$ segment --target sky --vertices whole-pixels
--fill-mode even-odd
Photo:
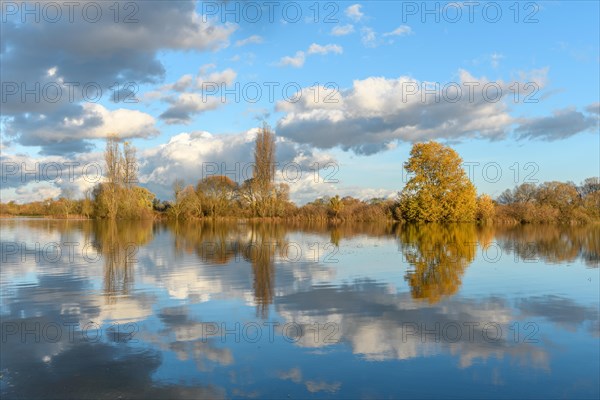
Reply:
[[[325,195],[349,195],[364,199],[395,196],[409,178],[402,172],[413,142],[437,140],[456,149],[478,191],[494,196],[522,182],[574,181],[600,175],[600,27],[600,9],[598,1],[482,2],[435,2],[385,1],[341,2],[217,1],[21,2],[1,2],[1,201],[29,202],[72,193],[77,197],[100,181],[105,138],[112,134],[135,145],[139,161],[139,182],[163,199],[170,199],[174,180],[180,178],[190,185],[211,174],[222,173],[239,182],[251,177],[254,136],[265,121],[277,133],[278,182],[288,183],[292,200],[300,204]]]

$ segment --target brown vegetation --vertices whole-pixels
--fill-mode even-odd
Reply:
[[[141,219],[164,218],[176,220],[205,219],[277,219],[340,223],[347,221],[367,222],[372,221],[433,222],[565,223],[578,224],[600,221],[600,178],[587,178],[580,187],[570,182],[547,182],[540,185],[525,183],[504,192],[494,201],[487,195],[476,196],[475,188],[461,167],[462,161],[459,155],[449,147],[433,141],[415,144],[404,168],[413,175],[396,199],[375,198],[365,201],[351,197],[327,196],[298,207],[289,200],[289,188],[287,184],[275,182],[275,135],[266,123],[258,132],[255,145],[253,177],[240,184],[223,175],[208,176],[198,181],[195,187],[177,179],[173,185],[173,201],[160,202],[149,190],[137,185],[137,164],[135,148],[127,141],[121,146],[116,137],[108,137],[104,158],[106,174],[104,182],[85,192],[83,199],[75,200],[70,191],[64,191],[59,198],[19,205],[14,202],[0,203],[0,216],[51,216],[65,218]]]

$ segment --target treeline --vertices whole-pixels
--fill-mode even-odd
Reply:
[[[512,190],[507,190],[498,197],[495,207],[495,220],[505,222],[528,223],[554,222],[565,223],[587,223],[600,220],[600,180],[596,178],[587,178],[579,187],[571,182],[548,182],[538,185],[530,183],[525,183],[517,186]]]
[[[9,216],[40,215],[110,219],[170,219],[175,220],[208,219],[275,219],[342,222],[347,221],[457,222],[542,223],[587,223],[600,221],[600,180],[596,177],[586,179],[579,187],[571,182],[547,182],[540,185],[525,183],[504,192],[495,201],[488,195],[477,196],[475,188],[462,167],[463,160],[452,148],[433,141],[413,144],[409,160],[403,165],[411,177],[396,199],[376,198],[366,201],[347,196],[342,198],[337,195],[318,199],[299,207],[290,201],[288,184],[274,182],[275,172],[275,135],[266,123],[258,132],[255,145],[253,177],[240,184],[223,175],[208,176],[187,187],[181,179],[173,183],[173,201],[160,201],[153,193],[138,185],[136,150],[128,141],[121,146],[116,137],[108,138],[104,158],[106,174],[104,182],[85,192],[83,199],[75,200],[67,194],[55,200],[51,199],[20,205],[13,202],[0,205],[0,214]]]

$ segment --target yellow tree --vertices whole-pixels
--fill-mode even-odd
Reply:
[[[335,195],[337,196],[331,198],[329,201],[329,208],[334,215],[335,218],[337,219],[340,212],[344,207],[344,205],[342,201],[339,196],[340,195]]]
[[[485,222],[489,222],[494,218],[495,214],[495,206],[490,196],[486,194],[477,197],[477,212],[476,216],[478,221]]]
[[[235,192],[237,188],[237,184],[227,176],[221,175],[213,175],[204,178],[198,182],[196,189],[197,195],[202,201],[206,209],[209,216],[220,216],[224,215],[234,198]]]
[[[400,205],[404,219],[410,221],[435,222],[468,221],[474,220],[477,207],[476,200],[476,190],[461,166],[462,160],[458,154],[451,148],[434,141],[423,143],[417,143],[413,145],[408,162],[404,166],[407,172],[414,174],[407,183],[400,196]]]
[[[412,296],[417,299],[425,299],[432,303],[436,303],[443,297],[455,294],[460,289],[462,277],[466,269],[475,259],[477,238],[474,224],[433,224],[421,225],[410,224],[399,231],[399,237],[401,248],[407,262],[411,265],[412,269],[408,271],[405,277],[411,288]]]

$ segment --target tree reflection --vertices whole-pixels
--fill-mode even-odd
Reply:
[[[109,302],[114,302],[119,295],[129,295],[133,286],[133,269],[140,246],[149,242],[153,236],[152,229],[152,221],[143,220],[137,221],[126,221],[102,220],[94,223],[94,237],[93,246],[103,258],[104,278],[104,294]]]
[[[411,288],[412,298],[429,300],[432,304],[438,301],[444,296],[454,295],[459,289],[464,271],[475,258],[477,238],[475,225],[469,224],[454,224],[448,225],[430,224],[402,226],[398,231],[398,237],[403,254],[407,261],[413,268],[404,276]]]
[[[268,318],[268,306],[273,303],[275,271],[274,269],[275,253],[277,252],[280,257],[287,258],[287,249],[285,237],[287,230],[284,225],[278,224],[266,224],[260,223],[251,226],[251,231],[249,241],[242,248],[245,259],[251,262],[254,279],[253,285],[255,301],[257,305],[257,314],[264,318]]]
[[[521,259],[530,261],[539,260],[549,263],[561,263],[572,262],[581,258],[587,266],[598,268],[600,260],[600,226],[566,226],[544,225],[519,225],[517,226],[501,226],[496,228],[495,234],[496,240],[504,252],[508,253],[512,252]]]
[[[273,223],[252,223],[240,224],[236,222],[221,221],[217,222],[193,222],[174,222],[167,225],[173,233],[175,243],[175,247],[178,251],[195,252],[204,263],[215,265],[226,265],[233,261],[237,262],[242,258],[251,264],[253,277],[254,300],[257,306],[257,313],[264,317],[268,317],[268,307],[273,301],[275,281],[274,263],[277,255],[281,258],[287,258],[288,245],[285,238],[289,229],[288,225]]]
[[[225,221],[217,223],[210,222],[192,221],[185,222],[177,221],[170,221],[167,225],[173,234],[175,248],[177,252],[196,253],[202,261],[211,264],[222,265],[226,264],[234,257],[238,254],[238,246],[244,235],[244,227],[234,222]]]

